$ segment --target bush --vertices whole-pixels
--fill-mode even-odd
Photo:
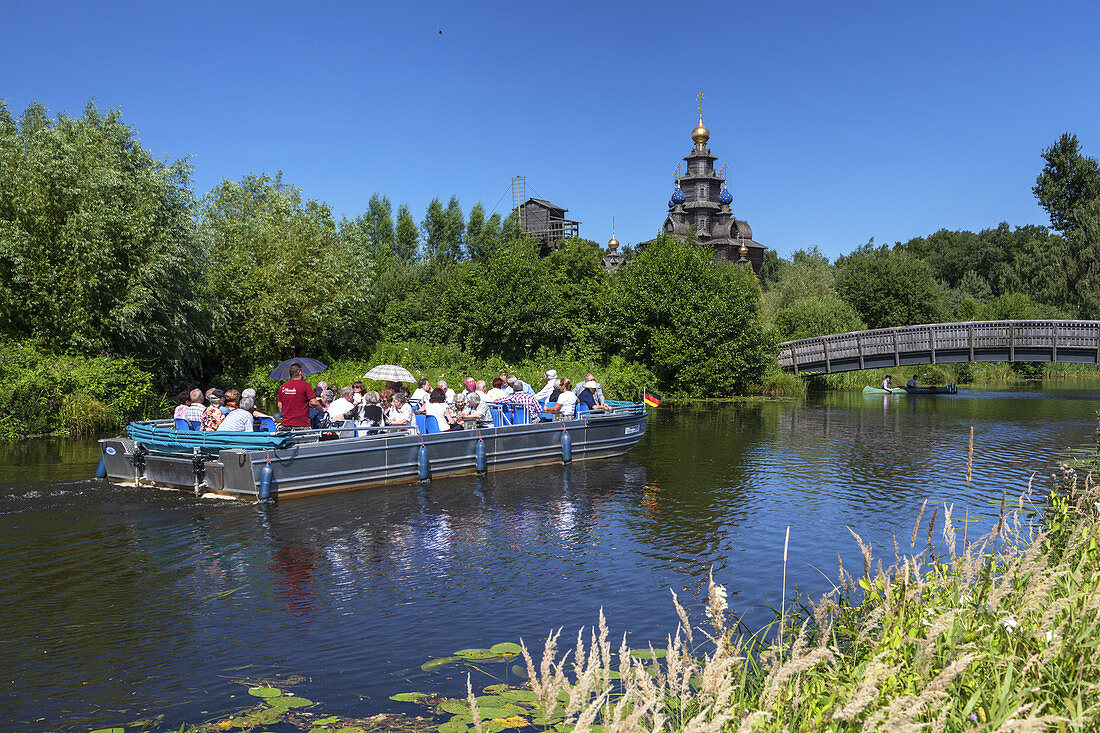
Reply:
[[[33,345],[0,340],[0,437],[8,440],[22,436],[54,432],[61,429],[78,434],[116,429],[130,419],[152,415],[161,416],[164,400],[152,392],[152,375],[136,366],[131,359],[100,356],[92,358],[52,354],[40,350]]]
[[[805,298],[797,300],[789,307],[779,312],[776,318],[776,325],[781,340],[787,341],[847,332],[865,330],[867,326],[851,305],[835,296],[830,296],[823,298]]]

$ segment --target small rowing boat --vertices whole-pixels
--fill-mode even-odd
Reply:
[[[865,386],[863,389],[863,394],[883,395],[890,394],[957,394],[958,388],[954,383],[949,385],[911,388],[907,387],[896,387],[889,390],[871,386]]]

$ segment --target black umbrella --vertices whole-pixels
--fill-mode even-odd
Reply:
[[[302,367],[302,374],[307,375],[325,371],[328,366],[317,360],[309,358],[292,358],[281,363],[275,367],[269,376],[270,379],[277,380],[288,379],[290,376],[290,365],[297,363]]]

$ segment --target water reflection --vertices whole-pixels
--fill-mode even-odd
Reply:
[[[799,403],[708,404],[656,411],[643,442],[627,456],[595,462],[444,480],[287,501],[270,508],[198,500],[188,494],[112,488],[76,478],[95,471],[95,444],[72,441],[6,449],[7,484],[0,484],[0,581],[7,591],[0,602],[9,626],[0,646],[13,681],[0,696],[0,729],[59,728],[67,721],[82,729],[132,720],[142,711],[165,711],[169,723],[196,720],[238,691],[233,678],[303,674],[309,681],[303,693],[350,715],[392,709],[386,697],[400,687],[457,692],[464,681],[420,671],[422,661],[462,648],[521,638],[537,643],[551,628],[590,625],[602,606],[616,634],[629,631],[631,643],[658,642],[675,627],[668,588],[685,598],[701,598],[710,567],[729,590],[731,606],[752,626],[769,620],[763,599],[779,600],[784,531],[791,526],[787,590],[821,591],[839,556],[850,566],[860,561],[846,524],[892,557],[893,537],[908,538],[920,502],[970,504],[981,522],[994,523],[1001,493],[1022,490],[1033,473],[1049,473],[1054,453],[1095,440],[1094,392],[1075,386],[1063,391],[966,392],[956,398],[874,397],[837,393]],[[964,482],[970,426],[976,434],[972,485]]]

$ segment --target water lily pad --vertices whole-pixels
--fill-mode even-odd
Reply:
[[[103,728],[92,731],[89,733],[125,733],[124,728],[118,727],[113,727],[111,728]]]
[[[338,716],[333,715],[322,718],[313,721],[313,725],[318,726],[325,726],[337,723],[342,719]]]
[[[515,664],[510,667],[510,671],[518,677],[525,680],[528,679],[528,672],[525,665]]]
[[[510,642],[494,644],[489,650],[497,655],[504,656],[515,656],[522,653],[522,649],[520,645]]]
[[[476,698],[479,707],[500,707],[508,703],[508,700],[501,696],[497,695],[484,695]]]
[[[453,721],[448,721],[440,725],[439,725],[437,729],[439,733],[467,733],[465,732],[471,729],[464,723]]]
[[[500,697],[511,702],[533,702],[537,700],[536,694],[532,690],[514,689],[503,690],[499,693]]]
[[[478,649],[471,648],[457,651],[453,654],[464,659],[488,659],[500,656],[499,654],[494,652],[490,649],[486,649],[482,648]]]
[[[463,700],[445,700],[438,706],[441,711],[453,714],[469,714],[470,710],[467,702]]]
[[[430,671],[439,666],[462,660],[461,658],[456,656],[450,656],[431,660],[421,665],[421,669],[424,671]]]
[[[512,685],[501,683],[491,685],[484,687],[483,691],[488,694],[499,694],[513,689]]]
[[[479,714],[482,720],[489,720],[499,718],[506,718],[513,714],[515,711],[507,708],[491,707],[478,708]]]
[[[271,687],[261,686],[248,689],[248,693],[253,696],[263,698],[271,698],[283,695],[282,690]]]
[[[389,697],[389,699],[402,702],[418,703],[428,698],[427,693],[417,692],[408,692],[406,693],[398,693]]]
[[[529,721],[525,718],[520,716],[508,716],[510,717],[499,719],[494,719],[490,722],[500,725],[505,729],[512,728],[523,728],[530,725]]]
[[[648,659],[665,658],[667,655],[667,650],[662,648],[650,649],[639,649],[631,650],[630,654],[631,658],[644,660]]]
[[[290,707],[301,707],[313,705],[313,701],[297,696],[283,696],[285,697],[270,698],[266,701],[272,706],[289,708]]]

